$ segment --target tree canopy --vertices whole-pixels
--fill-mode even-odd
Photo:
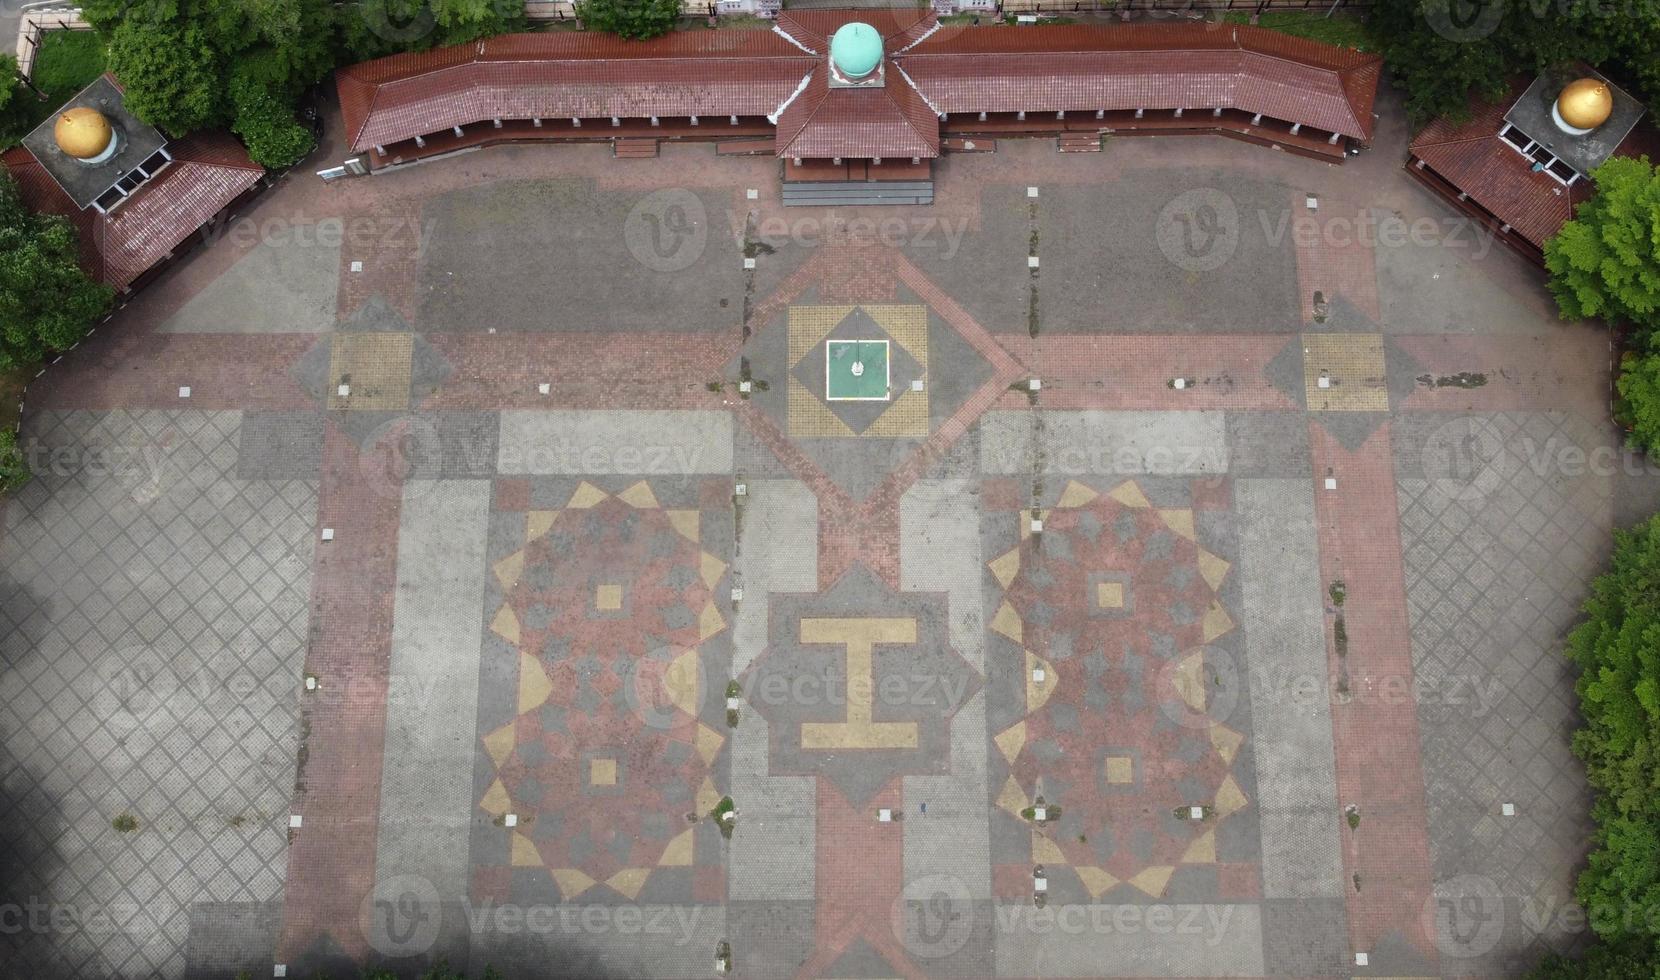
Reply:
[[[1630,322],[1647,338],[1660,324],[1660,176],[1646,158],[1613,157],[1591,174],[1597,193],[1578,207],[1574,220],[1567,222],[1545,247],[1546,263],[1551,275],[1550,285],[1565,318],[1599,317],[1615,323]]]
[[[0,174],[0,370],[37,362],[80,341],[95,319],[107,309],[113,294],[109,288],[91,280],[79,264],[76,230],[65,218],[34,214],[24,206],[9,175]]]
[[[680,0],[580,0],[576,5],[577,15],[588,28],[617,34],[628,39],[643,40],[666,34],[674,28],[681,9]]]
[[[1409,115],[1418,124],[1440,115],[1463,116],[1470,94],[1492,99],[1501,95],[1512,76],[1529,76],[1580,60],[1604,68],[1634,87],[1639,96],[1660,96],[1660,5],[1648,3],[1611,3],[1595,0],[1378,0],[1370,19],[1396,83],[1405,90]]]

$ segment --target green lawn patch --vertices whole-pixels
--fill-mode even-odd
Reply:
[[[1362,19],[1339,14],[1328,17],[1319,12],[1307,11],[1264,12],[1257,20],[1259,26],[1295,36],[1325,43],[1367,51],[1377,50]],[[1225,20],[1234,23],[1249,23],[1250,14],[1241,12],[1225,14]]]
[[[96,32],[89,30],[52,30],[44,32],[31,71],[31,79],[35,87],[46,95],[44,101],[20,83],[14,99],[15,112],[10,112],[0,133],[0,147],[16,146],[25,135],[59,108],[71,97],[102,74],[106,64],[106,44]]]

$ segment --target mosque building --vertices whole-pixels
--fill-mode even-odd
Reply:
[[[1603,76],[1582,65],[1569,79],[1549,74],[1515,82],[1504,100],[1473,103],[1468,121],[1435,120],[1411,140],[1407,171],[1461,210],[1480,221],[1497,236],[1533,262],[1543,264],[1543,246],[1573,215],[1575,207],[1593,194],[1592,171],[1613,156],[1660,158],[1660,135],[1646,118],[1645,107]]]
[[[734,150],[771,153],[782,160],[786,203],[821,203],[807,184],[901,181],[931,188],[932,163],[944,152],[1003,136],[1056,136],[1064,149],[1099,149],[1102,134],[1208,133],[1225,135],[1336,163],[1371,140],[1380,57],[1241,24],[1198,22],[1138,25],[1047,25],[981,27],[942,24],[930,9],[803,10],[782,10],[771,29],[675,32],[643,43],[588,32],[509,35],[427,52],[396,55],[342,69],[336,74],[348,145],[358,168],[381,169],[491,143],[534,140],[614,141],[618,156],[654,155],[661,140],[720,140]]]
[[[265,170],[250,160],[242,144],[226,131],[202,131],[172,141],[125,109],[123,92],[114,76],[107,73],[91,83],[0,158],[16,182],[23,202],[34,211],[65,216],[77,229],[83,265],[94,279],[127,293],[177,255],[214,220],[257,192]]]

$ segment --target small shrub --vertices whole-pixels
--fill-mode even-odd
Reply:
[[[31,476],[23,452],[17,445],[15,433],[8,431],[0,431],[0,495],[8,494],[27,482]]]
[[[115,817],[112,821],[112,825],[113,829],[120,833],[129,833],[136,830],[139,824],[136,818],[129,814],[124,813]]]
[[[575,7],[578,18],[590,29],[613,33],[630,40],[645,40],[666,34],[675,28],[681,9],[680,0],[579,0]]]

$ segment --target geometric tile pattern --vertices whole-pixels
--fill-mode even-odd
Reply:
[[[788,421],[790,435],[797,437],[926,437],[929,433],[930,408],[927,389],[928,333],[928,308],[915,304],[868,304],[856,306],[791,306],[788,311],[789,358]],[[856,412],[853,406],[832,406],[830,402],[848,400],[833,393],[815,377],[807,385],[797,376],[800,370],[818,373],[817,362],[822,358],[828,366],[840,340],[866,339],[868,343],[894,344],[901,363],[888,363],[891,406],[875,411]],[[861,323],[872,337],[853,336]],[[919,391],[912,381],[923,382]]]
[[[48,467],[10,500],[0,560],[9,583],[0,611],[0,769],[6,781],[0,805],[0,857],[10,897],[30,896],[85,912],[104,911],[117,921],[119,932],[0,936],[7,975],[182,976],[194,903],[268,903],[281,898],[287,856],[286,823],[299,738],[296,699],[305,648],[316,487],[312,482],[238,481],[239,412],[43,412],[31,420],[28,437],[63,452],[66,465]],[[138,820],[138,830],[117,833],[111,822],[124,813]]]
[[[400,411],[408,408],[413,369],[414,335],[406,333],[338,333],[333,336],[327,395],[328,407],[335,410],[378,411]]]
[[[562,509],[499,513],[499,519],[523,522],[523,545],[491,565],[505,601],[489,614],[489,631],[517,653],[515,689],[506,693],[511,716],[498,726],[499,711],[486,710],[488,729],[480,733],[491,774],[478,806],[499,823],[513,813],[509,855],[511,868],[545,870],[566,902],[602,885],[630,900],[637,898],[657,867],[689,867],[694,864],[695,824],[720,802],[713,769],[727,736],[698,717],[710,694],[698,647],[728,628],[713,596],[728,570],[725,562],[702,549],[702,512],[662,506],[646,480],[612,495],[585,481],[577,485]]]
[[[1218,596],[1232,565],[1199,542],[1192,508],[1155,508],[1136,481],[1120,482],[1106,494],[1072,480],[1055,507],[1038,511],[1041,533],[1034,531],[1031,511],[1019,512],[1020,542],[987,566],[1003,592],[988,627],[1023,649],[1024,713],[992,739],[1008,769],[993,802],[1013,818],[1031,824],[1031,859],[1036,865],[1069,867],[1092,898],[1105,901],[1120,884],[1153,898],[1162,897],[1177,866],[1215,864],[1218,828],[1249,804],[1232,770],[1245,736],[1210,715],[1213,666],[1207,663],[1207,645],[1232,632],[1235,623]],[[1048,807],[1058,807],[1057,824],[1047,819]],[[1046,819],[1035,819],[1041,795]]]

